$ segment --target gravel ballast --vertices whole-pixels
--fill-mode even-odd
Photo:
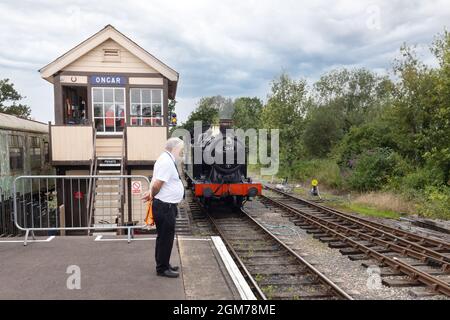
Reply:
[[[353,261],[340,253],[338,249],[330,249],[327,244],[317,239],[290,221],[288,217],[282,216],[281,211],[267,208],[260,202],[256,200],[245,203],[245,208],[256,220],[262,224],[292,249],[337,284],[355,299],[381,299],[400,300],[423,299],[449,299],[443,295],[423,296],[417,297],[412,291],[412,287],[399,288],[388,287],[382,284],[380,278],[377,273],[379,270],[375,261]],[[362,262],[369,262],[369,268],[362,266]],[[391,278],[400,279],[403,277],[390,277]],[[384,280],[389,277],[383,277]]]

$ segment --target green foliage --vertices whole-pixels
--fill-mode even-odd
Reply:
[[[386,77],[379,76],[373,72],[363,68],[351,70],[345,69],[340,69],[334,70],[322,76],[314,85],[316,103],[320,106],[334,106],[335,114],[338,114],[343,122],[343,129],[346,132],[353,126],[362,124],[378,113],[378,108],[391,98],[391,94],[393,86],[392,82]]]
[[[343,167],[351,167],[357,157],[365,151],[375,148],[389,148],[395,150],[397,145],[396,141],[393,136],[390,124],[383,121],[376,121],[368,123],[356,127],[352,127],[348,133],[343,138],[334,150],[334,154],[339,164]]]
[[[450,188],[446,187],[427,186],[424,191],[424,195],[418,205],[418,213],[423,216],[443,219],[450,220]]]
[[[403,166],[402,159],[399,155],[388,148],[374,148],[376,149],[366,151],[360,155],[352,165],[353,169],[347,181],[348,185],[353,189],[360,191],[365,191],[378,190],[384,187],[387,183],[392,175],[399,175],[404,174],[402,168]]]
[[[215,96],[211,97],[205,97],[201,98],[196,109],[192,112],[186,122],[179,127],[192,131],[194,128],[194,121],[202,121],[203,125],[218,124],[219,118],[219,110],[223,104],[225,104],[228,100],[221,96]]]
[[[324,157],[328,155],[331,150],[341,139],[343,135],[343,130],[344,124],[343,117],[338,113],[337,113],[335,108],[328,106],[317,108],[312,109],[308,112],[308,116],[306,120],[303,136],[303,142],[308,154],[314,157]]]
[[[24,118],[29,118],[31,113],[31,109],[27,106],[23,104],[17,103],[24,98],[24,97],[19,94],[14,87],[14,84],[10,83],[9,79],[5,79],[0,81],[0,112],[18,116]]]
[[[272,82],[272,86],[268,101],[263,109],[261,118],[263,127],[269,129],[280,129],[280,153],[281,173],[287,176],[291,176],[293,172],[292,167],[294,161],[304,156],[304,148],[301,140],[304,124],[304,117],[308,108],[309,101],[307,97],[306,80],[294,80],[284,73]]]
[[[261,114],[263,106],[262,101],[256,97],[252,98],[248,97],[239,97],[234,102],[234,112],[232,117],[233,123],[234,128],[239,128],[245,130],[252,128],[258,129],[261,125]]]
[[[175,107],[178,101],[174,100],[170,100],[168,104],[168,110],[169,118],[171,114],[175,111]]]
[[[302,160],[296,161],[292,168],[294,173],[293,178],[297,180],[303,181],[308,183],[313,179],[317,179],[320,185],[324,185],[333,188],[341,188],[343,183],[342,178],[339,167],[333,160],[327,159],[314,159],[310,160]]]

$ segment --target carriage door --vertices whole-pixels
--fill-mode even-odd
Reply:
[[[125,122],[125,88],[97,87],[92,87],[92,101],[94,121],[97,132],[98,135],[107,134],[122,134]]]

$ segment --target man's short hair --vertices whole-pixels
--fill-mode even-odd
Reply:
[[[165,149],[170,152],[171,151],[176,147],[180,145],[180,144],[184,144],[184,141],[178,137],[170,137],[166,142]]]

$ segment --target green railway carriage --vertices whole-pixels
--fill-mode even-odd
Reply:
[[[24,119],[6,114],[0,113],[0,221],[0,237],[7,237],[16,235],[20,233],[14,225],[12,218],[13,210],[14,181],[17,177],[27,175],[50,175],[54,174],[54,170],[51,165],[49,160],[49,137],[47,124],[31,120]],[[36,197],[43,192],[47,192],[47,194],[55,189],[53,185],[41,186],[38,180],[33,181],[19,179],[16,188],[16,192],[21,196],[18,198],[19,208],[25,203],[33,205]]]
[[[7,197],[13,195],[13,182],[16,177],[24,175],[44,175],[53,174],[54,171],[49,162],[49,148],[48,125],[40,122],[24,119],[6,114],[0,113],[0,150],[1,154],[0,165],[0,171],[1,175],[0,182],[0,189],[2,196]],[[29,193],[32,186],[28,185],[25,186],[18,183],[17,188],[17,192],[24,193]],[[33,190],[39,190],[38,186],[33,186]]]

